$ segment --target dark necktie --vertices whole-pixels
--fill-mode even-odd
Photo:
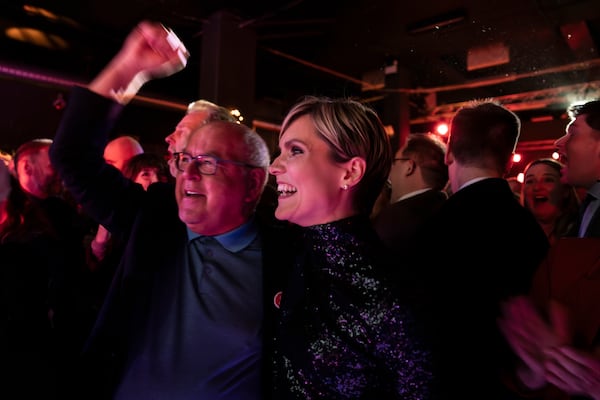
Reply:
[[[590,207],[591,203],[597,200],[592,194],[588,193],[585,198],[581,205],[580,211],[581,211],[579,234],[577,235],[580,237],[585,237],[585,233],[593,216],[593,212],[592,207]]]

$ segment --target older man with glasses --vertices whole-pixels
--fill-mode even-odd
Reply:
[[[286,230],[264,223],[254,211],[266,184],[269,153],[264,139],[244,125],[223,121],[210,122],[190,131],[186,146],[174,154],[176,185],[156,183],[145,191],[102,161],[102,146],[119,111],[146,79],[167,76],[183,68],[188,52],[174,35],[159,24],[143,22],[130,34],[120,52],[87,88],[75,87],[51,150],[51,156],[67,185],[89,214],[116,234],[129,236],[123,258],[86,349],[86,366],[105,366],[104,360],[110,361],[106,369],[87,372],[86,398],[220,399],[255,400],[268,398],[264,382],[268,377],[262,370],[268,343],[273,299],[278,297],[274,274],[285,269],[281,262],[286,248]]]

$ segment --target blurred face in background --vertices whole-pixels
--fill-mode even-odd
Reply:
[[[586,115],[582,114],[577,117],[568,124],[566,130],[566,134],[557,140],[555,144],[561,156],[561,162],[565,164],[565,168],[563,172],[567,182],[574,186],[588,188],[592,186],[600,177],[600,132],[596,131],[585,122]]]
[[[195,111],[184,116],[179,122],[175,128],[175,130],[166,137],[164,141],[168,144],[169,162],[170,171],[173,177],[177,177],[177,171],[173,164],[172,153],[181,152],[185,147],[191,133],[206,123],[210,116],[209,110],[203,110],[201,111]]]
[[[561,212],[561,206],[567,194],[567,189],[561,182],[561,175],[556,169],[543,163],[539,163],[529,167],[525,174],[522,191],[523,200],[527,208],[531,210],[537,220],[542,221],[550,221],[557,218]]]
[[[122,171],[126,162],[135,155],[143,153],[143,149],[137,140],[128,136],[124,136],[113,139],[106,145],[103,156],[106,162],[114,166],[121,171]]]
[[[158,170],[159,169],[150,167],[145,167],[138,173],[134,180],[137,183],[141,184],[146,191],[151,183],[160,182]]]
[[[17,168],[19,183],[24,190],[40,198],[44,198],[51,196],[59,195],[62,190],[62,184],[57,173],[51,164],[48,152],[49,147],[40,149],[39,152],[24,154],[19,158]]]
[[[389,180],[391,183],[391,200],[396,201],[400,197],[409,192],[411,190],[406,187],[406,182],[407,174],[414,170],[416,164],[411,158],[407,157],[403,154],[405,148],[401,148],[396,152],[392,166],[390,171]]]
[[[168,151],[171,155],[176,152],[181,152],[185,147],[191,133],[206,123],[210,116],[209,110],[203,111],[196,111],[185,115],[179,122],[172,133],[168,135],[165,139],[168,145]]]

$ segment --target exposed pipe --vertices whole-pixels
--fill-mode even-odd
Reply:
[[[498,101],[514,112],[546,108],[550,105],[564,103],[570,104],[574,101],[583,99],[600,97],[600,81],[592,81],[584,83],[557,87],[553,88],[494,97],[494,99]],[[430,110],[427,116],[411,119],[410,124],[417,124],[435,122],[444,119],[450,119],[460,107],[468,104],[468,101],[446,104],[437,106]]]
[[[440,86],[425,88],[403,88],[379,89],[371,83],[363,81],[337,71],[313,63],[271,48],[263,47],[262,48],[272,53],[334,76],[360,85],[368,90],[376,90],[380,92],[389,93],[426,94],[451,91],[465,89],[470,89],[510,82],[522,79],[530,78],[549,74],[567,72],[600,67],[600,58],[554,67],[529,72],[492,77],[480,80],[467,82],[460,84]]]
[[[55,76],[42,72],[29,70],[4,64],[0,64],[0,75],[3,75],[21,79],[35,83],[49,85],[63,89],[69,89],[74,86],[87,86],[87,83],[66,78]],[[144,96],[137,94],[132,101],[170,109],[187,111],[187,104],[183,104],[166,100]]]
[[[63,88],[69,88],[75,85],[86,86],[83,82],[76,81],[56,76],[48,75],[48,74],[25,69],[4,64],[0,64],[0,74],[21,79],[38,83],[51,84],[51,85]]]
[[[492,77],[477,81],[472,81],[461,84],[425,88],[407,89],[383,89],[383,91],[390,92],[417,94],[428,94],[449,91],[464,89],[469,89],[498,84],[550,74],[568,72],[579,70],[590,69],[596,67],[600,67],[600,58],[596,58],[591,60],[538,70],[530,72],[514,74],[508,74],[504,76]]]

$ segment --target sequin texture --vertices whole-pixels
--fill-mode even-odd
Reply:
[[[287,288],[283,291],[274,360],[276,399],[369,399],[373,398],[398,399],[429,399],[431,395],[431,354],[420,339],[414,318],[408,306],[401,304],[385,281],[385,268],[382,257],[383,252],[367,218],[353,217],[336,222],[305,228],[304,242]]]

